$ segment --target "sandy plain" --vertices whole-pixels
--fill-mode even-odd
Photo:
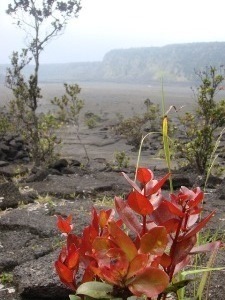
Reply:
[[[131,151],[131,146],[127,145],[124,139],[113,136],[109,129],[114,124],[118,122],[118,115],[122,115],[126,118],[144,112],[146,108],[144,102],[148,97],[153,103],[161,105],[163,96],[165,100],[165,112],[172,105],[178,109],[180,113],[191,110],[195,103],[195,98],[190,85],[163,85],[163,92],[161,83],[152,85],[132,84],[92,82],[83,82],[78,83],[81,88],[80,98],[84,100],[85,104],[80,117],[80,127],[79,134],[82,141],[86,146],[90,159],[103,158],[110,162],[113,160],[115,151],[125,151],[130,158],[130,163],[135,165],[137,158],[137,152]],[[72,126],[65,126],[58,131],[59,137],[63,140],[59,150],[61,156],[73,159],[84,159],[84,150],[76,135],[76,129]],[[46,112],[54,108],[50,102],[55,96],[60,97],[64,94],[64,87],[62,83],[42,83],[41,86],[43,97],[40,101],[39,112]],[[84,113],[91,112],[99,116],[103,120],[94,128],[90,130],[84,122]],[[142,155],[142,161],[144,165],[159,166],[163,164],[163,161],[156,157],[150,157],[148,152],[144,151]],[[0,85],[0,105],[6,105],[12,97],[11,91],[3,85]],[[176,119],[177,113],[172,109],[169,116]],[[107,128],[107,132],[102,128]]]

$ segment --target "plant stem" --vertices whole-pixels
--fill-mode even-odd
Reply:
[[[174,255],[176,255],[176,253],[174,253],[178,242],[178,238],[180,233],[183,220],[183,218],[180,218],[180,221],[177,229],[176,234],[171,247],[170,254],[170,256],[173,260]],[[168,268],[168,272],[167,273],[169,277],[169,278],[170,283],[173,277],[173,275],[175,268],[175,264],[174,266],[171,262],[171,264]]]
[[[146,216],[143,216],[143,225],[142,234],[143,236],[146,232]]]

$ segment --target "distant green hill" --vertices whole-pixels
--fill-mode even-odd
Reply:
[[[183,83],[192,81],[195,75],[194,70],[198,70],[210,65],[218,67],[225,64],[225,42],[208,42],[206,43],[199,43],[177,44],[169,45],[162,47],[150,47],[112,50],[106,54],[101,62],[87,62],[63,64],[42,64],[40,70],[40,80],[43,82],[69,82],[98,81],[129,82],[144,83],[158,82],[163,75],[164,82]],[[0,81],[3,82],[5,71],[6,66],[0,65]],[[31,70],[32,66],[28,66],[25,72],[27,75]]]

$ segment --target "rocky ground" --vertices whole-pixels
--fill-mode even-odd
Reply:
[[[56,228],[56,215],[67,216],[72,213],[76,231],[80,233],[89,220],[91,208],[94,204],[97,208],[110,205],[114,195],[121,195],[129,191],[129,187],[118,170],[114,170],[107,165],[105,160],[93,160],[88,168],[81,168],[78,162],[62,159],[50,169],[41,169],[28,176],[18,178],[19,169],[17,164],[10,164],[0,167],[0,173],[4,175],[4,183],[2,175],[0,209],[0,271],[1,275],[0,294],[0,300],[40,300],[44,299],[67,300],[69,292],[60,282],[54,270],[54,264],[63,240]],[[224,238],[225,232],[225,212],[224,207],[225,193],[225,180],[210,180],[205,199],[205,210],[209,212],[216,208],[216,215],[209,225],[210,235],[217,232],[219,237]],[[225,287],[224,270],[212,274],[209,292],[209,299],[224,299]],[[191,187],[196,183],[193,175],[176,172],[174,176],[174,186],[184,185]],[[225,266],[224,250],[221,250],[214,265]],[[131,167],[123,170],[132,177],[135,169]],[[159,169],[155,171],[156,177],[162,176],[166,170]],[[13,179],[15,170],[17,177],[17,183]],[[21,168],[23,175],[25,170]]]

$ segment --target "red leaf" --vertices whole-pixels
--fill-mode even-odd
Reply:
[[[141,193],[141,190],[137,184],[133,181],[123,172],[122,173],[122,174],[124,177],[128,182],[137,192]]]
[[[152,189],[151,188],[148,192],[150,193],[146,196],[149,196],[156,193],[163,185],[170,176],[171,174],[169,173],[166,175],[153,186]]]
[[[150,217],[151,221],[153,221],[158,225],[164,226],[164,223],[172,219],[176,218],[173,213],[169,210],[168,204],[166,203],[170,201],[164,200],[163,200],[157,208],[158,209],[154,210]]]
[[[152,228],[148,233],[147,233],[142,236],[140,242],[140,251],[143,253],[149,253],[153,255],[162,255],[164,252],[168,242],[167,233],[165,227],[159,226]]]
[[[120,218],[129,229],[138,235],[140,235],[141,231],[142,231],[142,227],[137,217],[134,212],[127,204],[124,200],[118,197],[115,197],[115,204],[116,210]]]
[[[212,252],[218,249],[222,246],[223,246],[222,242],[220,241],[214,241],[216,242],[212,242],[207,244],[194,247],[191,251],[191,254],[196,254],[206,252]]]
[[[171,213],[175,215],[176,216],[180,217],[184,217],[184,213],[176,206],[172,203],[168,201],[164,201],[165,205],[167,206]]]
[[[134,277],[134,281],[133,279],[132,282],[128,284],[128,287],[133,294],[138,297],[140,297],[143,295],[148,296],[146,297],[151,298],[155,297],[161,293],[165,290],[169,283],[169,278],[168,276],[164,271],[157,268],[148,267],[140,274]]]
[[[160,257],[160,263],[164,268],[168,267],[171,263],[171,259],[169,255],[165,253]]]
[[[108,250],[106,254],[108,256],[110,260],[110,264],[109,268],[112,270],[114,270],[120,274],[122,280],[126,275],[128,270],[129,264],[129,262],[127,258],[125,252],[124,254],[123,250],[116,248],[112,248]]]
[[[117,248],[111,248],[110,250],[104,251],[96,252],[95,257],[96,260],[98,265],[97,267],[92,265],[90,267],[93,272],[102,279],[107,281],[113,284],[120,285],[121,282],[123,282],[128,270],[129,264],[129,262],[127,258],[125,253],[121,249]]]
[[[58,274],[61,280],[65,283],[73,283],[74,280],[73,271],[72,272],[69,268],[59,261],[56,261],[55,263],[55,267]]]
[[[80,254],[81,252],[84,256],[86,253],[86,252],[91,253],[92,249],[92,244],[94,240],[98,235],[98,233],[94,227],[90,225],[85,228],[84,227],[82,238],[82,243],[80,249]]]
[[[165,227],[168,234],[171,233],[175,232],[177,229],[180,223],[180,220],[177,218],[173,218],[169,220],[168,220],[165,222],[161,224],[161,225]]]
[[[137,180],[144,185],[146,185],[146,183],[153,179],[153,175],[152,171],[146,168],[138,168],[137,173]]]
[[[109,210],[101,210],[99,213],[99,225],[102,230],[106,225],[111,216],[113,211],[112,209],[107,209]]]
[[[99,224],[98,215],[96,210],[93,206],[92,211],[92,225],[95,229],[97,233],[99,230]]]
[[[175,247],[171,247],[172,253],[170,253],[170,254],[172,262],[172,265],[175,266],[186,258],[190,253],[192,249],[196,243],[197,237],[196,239],[196,235],[193,235],[188,238],[189,239],[182,240],[176,243]]]
[[[137,254],[137,255],[130,263],[127,276],[126,278],[128,279],[136,275],[145,268],[148,262],[148,255],[144,254]]]
[[[95,276],[94,272],[92,271],[90,266],[91,264],[90,262],[90,265],[85,269],[84,274],[82,279],[82,283],[87,282],[93,281]],[[95,263],[93,260],[92,263]]]
[[[215,211],[212,212],[206,217],[201,221],[193,226],[182,239],[187,239],[193,235],[194,235],[200,231],[208,222],[215,213]]]
[[[79,262],[79,251],[71,251],[68,255],[66,260],[65,263],[69,269],[73,270],[78,268]]]
[[[71,245],[75,245],[77,249],[78,248],[79,248],[81,241],[79,237],[78,237],[74,234],[68,234],[67,239],[67,246],[68,250],[71,246]]]
[[[67,234],[71,232],[72,230],[71,222],[72,220],[72,215],[69,216],[65,219],[63,219],[60,215],[58,216],[57,225],[58,229],[63,233],[67,233]]]
[[[173,273],[173,275],[174,275],[181,271],[181,270],[185,270],[183,269],[188,265],[190,265],[190,260],[191,262],[190,255],[189,255],[187,256],[186,256],[184,260],[183,260],[179,263],[177,264]]]
[[[134,244],[130,238],[126,234],[123,230],[120,229],[114,221],[110,221],[108,224],[108,229],[111,237],[113,241],[116,245],[120,247],[126,255],[129,261],[133,260],[133,259],[137,254],[137,250]]]
[[[92,248],[95,252],[97,251],[108,250],[113,247],[113,245],[112,241],[109,240],[108,237],[96,237],[92,244]]]
[[[203,201],[204,195],[204,194],[202,191],[198,193],[194,199],[189,201],[188,204],[189,207],[191,208],[197,206],[198,206],[199,203]]]
[[[122,286],[122,283],[121,283],[123,279],[118,271],[114,269],[113,270],[106,267],[102,267],[101,269],[91,267],[93,268],[91,268],[96,275],[103,280],[108,282],[109,283],[113,285],[120,286]]]
[[[153,212],[153,207],[149,200],[144,196],[136,191],[129,193],[129,195],[127,201],[128,205],[137,213],[141,215],[145,216]]]

